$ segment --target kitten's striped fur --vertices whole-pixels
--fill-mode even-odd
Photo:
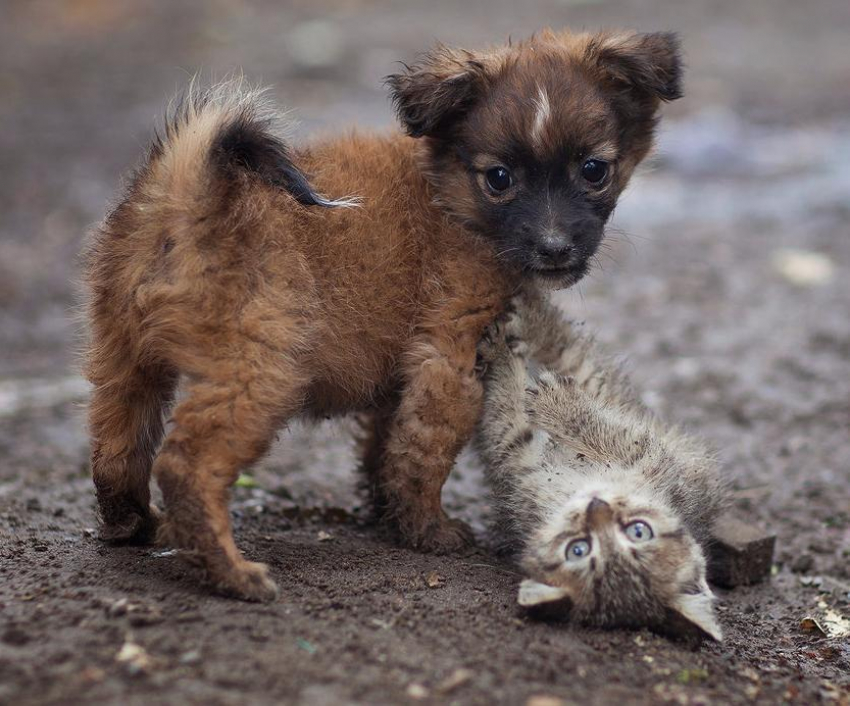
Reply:
[[[524,583],[520,601],[528,605],[556,601],[569,609],[570,620],[597,626],[647,626],[679,632],[684,626],[720,640],[721,633],[712,609],[713,596],[706,583],[705,545],[710,527],[726,501],[725,487],[712,457],[699,442],[660,422],[641,405],[621,370],[599,353],[592,339],[563,317],[540,293],[529,291],[514,300],[512,312],[490,331],[480,350],[487,367],[485,408],[477,438],[499,511],[499,538],[517,551],[520,565],[530,580]],[[638,520],[650,526],[653,538],[635,543],[624,528]],[[588,555],[567,562],[565,551],[574,540],[588,541]]]

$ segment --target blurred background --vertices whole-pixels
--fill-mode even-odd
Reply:
[[[102,217],[123,173],[135,163],[170,97],[198,71],[207,80],[240,70],[252,81],[269,85],[275,97],[299,122],[296,140],[356,125],[365,129],[396,130],[382,78],[437,40],[474,47],[527,35],[542,27],[672,29],[681,33],[687,63],[686,98],[667,107],[657,154],[621,201],[601,269],[560,299],[572,316],[589,321],[613,350],[630,358],[649,405],[703,433],[720,448],[741,487],[770,487],[772,500],[758,511],[776,518],[809,487],[828,487],[848,497],[850,408],[850,225],[850,4],[845,0],[630,0],[574,0],[435,2],[186,0],[179,2],[128,0],[4,1],[0,7],[0,458],[0,492],[10,493],[22,481],[52,483],[84,477],[87,451],[80,406],[88,393],[74,359],[82,331],[76,312],[78,257],[86,232]],[[324,478],[348,469],[347,437],[325,429],[285,438],[264,468],[291,471],[285,482],[322,498]],[[461,511],[477,517],[479,487],[460,484],[449,498]]]

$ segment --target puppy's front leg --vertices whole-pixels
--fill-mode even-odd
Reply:
[[[481,327],[457,335],[430,335],[419,339],[405,366],[405,384],[400,403],[388,431],[380,475],[381,495],[385,505],[385,516],[397,526],[405,543],[417,549],[442,553],[456,550],[472,542],[471,530],[461,521],[450,519],[442,509],[441,490],[461,449],[471,436],[480,413],[483,388],[474,371],[476,342]]]

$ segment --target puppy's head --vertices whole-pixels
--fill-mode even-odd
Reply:
[[[415,65],[387,79],[400,120],[410,136],[425,138],[427,158],[426,172],[444,209],[468,226],[493,240],[500,258],[557,286],[569,286],[583,276],[602,238],[605,225],[633,171],[651,147],[659,103],[681,97],[679,43],[674,34],[602,33],[596,35],[546,32],[522,43],[481,53],[438,47]]]

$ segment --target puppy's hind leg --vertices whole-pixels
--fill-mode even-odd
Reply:
[[[155,364],[144,366],[132,362],[130,351],[123,345],[118,344],[113,347],[105,346],[94,347],[89,357],[88,373],[94,389],[88,411],[89,425],[92,442],[91,464],[101,520],[100,537],[108,542],[142,544],[153,542],[160,512],[150,503],[150,479],[152,459],[163,437],[163,414],[171,402],[177,379],[176,373],[165,365]]]
[[[166,513],[160,532],[160,541],[185,550],[188,558],[201,564],[214,586],[224,593],[247,600],[268,601],[276,598],[277,590],[264,565],[245,560],[234,543],[228,507],[230,489],[241,469],[257,460],[268,448],[278,427],[301,407],[306,384],[297,367],[286,355],[263,344],[235,335],[219,348],[200,346],[185,364],[191,367],[189,386],[185,399],[178,404],[173,415],[174,426],[155,461],[153,471],[165,499]]]

